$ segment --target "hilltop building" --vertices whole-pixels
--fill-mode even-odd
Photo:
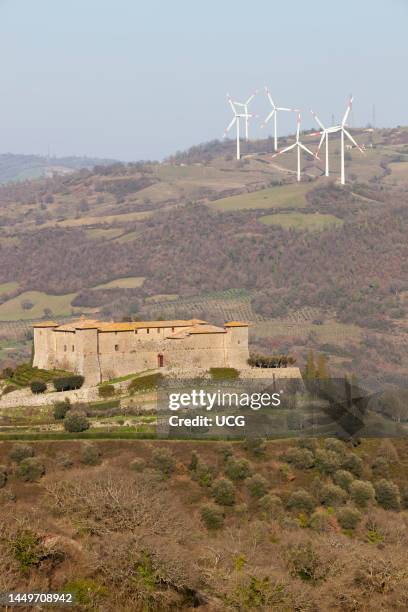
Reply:
[[[221,328],[198,319],[184,320],[132,322],[106,322],[82,319],[63,325],[52,322],[42,322],[34,325],[34,366],[45,369],[64,369],[84,375],[87,385],[93,385],[105,380],[160,367],[190,371],[196,369],[207,369],[211,367],[233,367],[239,369],[247,368],[248,350],[248,324],[241,322],[228,322]]]

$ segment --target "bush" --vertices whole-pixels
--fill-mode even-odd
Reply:
[[[379,505],[385,509],[390,510],[398,510],[400,507],[400,493],[399,488],[396,484],[391,481],[384,479],[382,479],[375,483],[375,491],[376,499]]]
[[[222,380],[235,380],[239,378],[239,371],[234,368],[216,368],[214,367],[209,370],[212,379],[217,381]]]
[[[13,377],[14,372],[13,368],[9,367],[7,367],[2,370],[2,375],[0,376],[4,379],[9,379]]]
[[[63,420],[70,409],[71,408],[71,404],[69,398],[65,398],[63,401],[57,402],[54,405],[53,415],[55,420]]]
[[[308,469],[314,466],[315,460],[312,452],[305,448],[289,448],[284,454],[284,460],[289,463],[300,469]]]
[[[344,443],[340,440],[336,438],[328,438],[324,440],[324,446],[326,450],[329,450],[335,452],[340,455],[344,455],[346,450]]]
[[[73,466],[74,462],[72,458],[69,454],[64,453],[61,453],[56,457],[56,461],[59,466],[65,469],[67,469]]]
[[[260,510],[270,516],[275,516],[280,515],[283,511],[283,504],[281,499],[279,496],[272,494],[267,494],[259,499],[259,506]]]
[[[329,531],[331,527],[330,516],[327,511],[317,510],[311,515],[309,523],[310,528],[318,532],[325,532]]]
[[[0,488],[4,487],[6,485],[7,481],[8,473],[7,475],[7,470],[6,466],[2,465],[0,465]]]
[[[43,393],[46,391],[47,387],[46,383],[42,381],[38,380],[33,380],[30,384],[30,388],[33,394],[38,394]]]
[[[16,471],[16,474],[19,479],[26,482],[33,482],[40,479],[45,473],[45,467],[37,458],[33,457],[28,457],[20,462]]]
[[[221,505],[230,506],[235,503],[235,488],[232,482],[225,478],[221,477],[214,482],[211,489],[212,494],[216,503]]]
[[[60,392],[63,391],[73,390],[81,388],[84,382],[84,377],[80,375],[73,375],[69,376],[63,377],[53,379],[53,383],[55,390]]]
[[[93,444],[89,443],[84,443],[81,448],[80,460],[82,464],[94,466],[100,463],[100,452],[97,446]]]
[[[353,453],[347,455],[342,459],[341,464],[341,468],[350,472],[359,479],[363,472],[363,463],[359,456]]]
[[[320,492],[319,499],[322,504],[330,506],[339,505],[345,502],[347,495],[345,491],[339,486],[335,484],[326,484],[322,486]]]
[[[222,527],[224,522],[224,518],[222,510],[214,504],[209,503],[201,507],[201,518],[205,526],[209,529],[213,530],[218,529]]]
[[[10,543],[11,545],[11,551],[15,559],[19,564],[22,571],[27,571],[30,567],[37,566],[43,558],[43,550],[41,546],[39,536],[29,529],[25,529],[18,532]]]
[[[373,474],[375,478],[389,478],[389,462],[386,458],[382,456],[377,456],[374,460],[371,467]]]
[[[262,438],[256,437],[258,438],[250,438],[246,439],[244,446],[245,449],[256,457],[260,457],[265,455],[267,446],[266,445],[266,440]]]
[[[213,481],[214,477],[214,473],[212,467],[207,464],[206,462],[200,461],[197,466],[196,470],[193,473],[192,478],[200,484],[200,486],[209,487]]]
[[[103,384],[105,385],[101,385],[98,389],[98,392],[99,396],[103,398],[107,398],[112,397],[115,393],[115,389],[114,385],[110,384]]]
[[[90,428],[90,423],[87,417],[83,413],[70,410],[67,414],[64,420],[64,429],[68,432],[80,432],[85,431]]]
[[[333,474],[340,466],[340,459],[338,453],[331,450],[327,450],[317,449],[315,456],[315,463],[316,467],[321,473],[326,474]]]
[[[14,444],[10,452],[9,456],[12,461],[19,463],[23,460],[34,456],[34,448],[29,445],[21,443],[16,443],[18,444]]]
[[[219,446],[219,452],[222,456],[225,462],[230,457],[234,454],[233,453],[232,445],[228,443],[226,443]]]
[[[307,491],[303,489],[298,490],[293,492],[289,498],[286,506],[290,509],[299,510],[308,512],[312,512],[316,504],[313,498]]]
[[[136,458],[130,463],[130,467],[133,471],[138,472],[143,472],[146,466],[146,462],[141,458]]]
[[[176,462],[172,452],[165,448],[155,448],[152,454],[152,458],[153,466],[166,476],[168,476],[175,470],[175,466]]]
[[[405,487],[401,492],[401,505],[406,511],[408,508],[408,487]]]
[[[314,453],[317,450],[318,446],[316,439],[312,438],[301,438],[297,441],[297,445],[299,448],[303,448],[309,450]]]
[[[366,481],[358,480],[354,480],[350,486],[350,495],[353,500],[358,506],[362,507],[366,507],[370,503],[374,501],[375,497],[375,491],[373,486],[370,482]]]
[[[7,386],[3,389],[3,395],[5,395],[15,391],[19,389],[18,388],[16,385],[10,384],[9,385],[5,385]]]
[[[310,542],[290,546],[287,551],[287,562],[289,571],[292,576],[297,577],[305,581],[315,584],[325,579],[326,578],[330,568],[329,564],[322,561],[319,555]]]
[[[361,514],[357,509],[347,506],[337,510],[336,517],[339,524],[343,529],[351,530],[356,528],[357,525],[361,519]]]
[[[197,452],[193,450],[192,453],[190,463],[188,468],[190,472],[191,471],[195,472],[197,469],[199,462],[199,457]]]
[[[340,469],[341,470],[338,470],[334,473],[333,478],[334,482],[345,490],[349,491],[350,486],[354,479],[354,476],[349,471]]]
[[[256,498],[260,498],[266,495],[269,487],[267,480],[262,476],[256,473],[255,475],[247,479],[246,484],[252,497]]]
[[[250,462],[243,458],[238,458],[230,457],[227,461],[225,467],[225,474],[232,480],[243,480],[251,475],[251,466]]]

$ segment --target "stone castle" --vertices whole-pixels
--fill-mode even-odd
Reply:
[[[231,367],[239,369],[247,368],[248,352],[248,324],[243,322],[228,322],[222,328],[197,319],[165,321],[125,322],[105,322],[83,319],[63,325],[52,322],[44,322],[34,325],[34,366],[45,369],[62,369],[84,375],[86,385],[93,385],[103,381],[155,368],[183,369],[185,371],[208,369],[212,367]]]

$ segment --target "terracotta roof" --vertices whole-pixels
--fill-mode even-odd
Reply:
[[[225,323],[224,327],[248,327],[249,325],[249,324],[245,322],[236,321],[233,321]]]
[[[207,322],[199,319],[181,320],[153,321],[121,322],[110,322],[87,319],[83,317],[79,319],[62,325],[52,322],[41,322],[34,327],[55,327],[57,331],[72,331],[86,329],[96,329],[101,332],[128,331],[133,331],[138,329],[157,328],[195,327],[206,326]]]
[[[167,336],[167,338],[172,339],[181,339],[186,337],[190,335],[201,334],[227,333],[225,329],[213,325],[208,324],[204,325],[194,325],[182,330],[173,333]]]
[[[51,321],[43,321],[45,322],[41,322],[33,324],[33,327],[38,328],[57,327],[58,325],[58,323]]]

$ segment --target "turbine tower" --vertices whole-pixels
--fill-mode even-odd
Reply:
[[[312,136],[321,135],[321,137],[318,148],[316,153],[316,157],[318,158],[321,147],[324,141],[325,143],[325,176],[328,177],[329,175],[329,134],[334,132],[332,131],[337,131],[337,126],[333,128],[326,128],[321,121],[317,115],[312,109],[311,113],[321,129],[321,131],[310,134]]]
[[[317,156],[309,149],[304,145],[303,145],[299,139],[300,131],[300,121],[301,123],[300,115],[300,111],[298,114],[297,121],[296,142],[293,144],[279,151],[272,156],[273,158],[284,153],[293,149],[297,148],[297,180],[299,181],[301,180],[300,167],[300,155],[301,149],[309,154],[313,157],[317,158]]]
[[[299,109],[296,109],[284,107],[278,107],[274,102],[271,96],[269,89],[265,86],[265,91],[269,101],[272,107],[272,110],[266,118],[260,128],[264,128],[271,118],[273,117],[274,121],[274,148],[276,152],[278,150],[278,146],[277,123],[277,116],[279,111],[290,112],[299,112]]]
[[[230,123],[224,131],[224,138],[235,123],[236,125],[236,131],[237,151],[236,156],[239,161],[240,157],[240,120],[244,118],[245,124],[245,138],[247,142],[249,139],[249,119],[257,116],[248,112],[248,106],[255,96],[257,92],[256,90],[245,102],[241,102],[233,101],[230,95],[227,93],[227,99],[234,115]]]

